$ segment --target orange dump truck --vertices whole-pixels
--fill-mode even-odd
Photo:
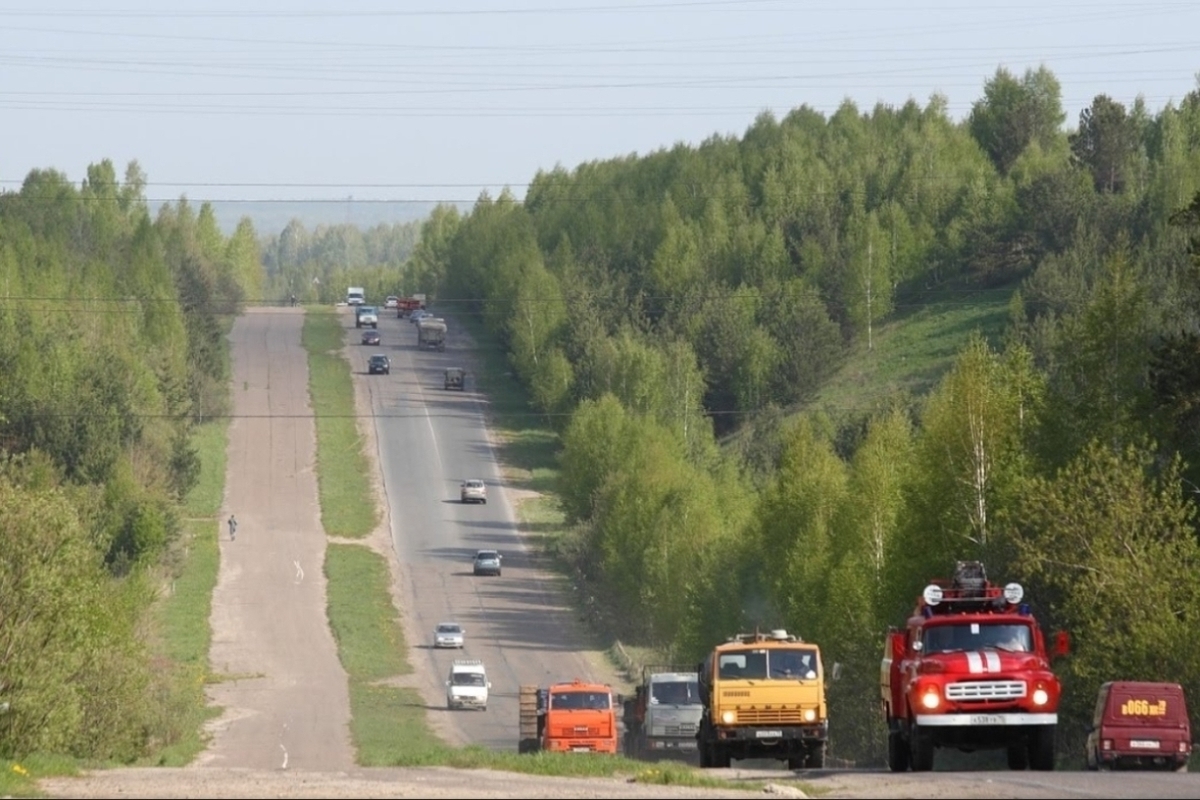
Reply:
[[[519,752],[528,753],[543,750],[561,752],[588,752],[617,754],[618,738],[616,710],[617,702],[611,687],[605,684],[588,683],[577,679],[570,682],[557,683],[547,687],[521,685],[519,695],[520,735]]]

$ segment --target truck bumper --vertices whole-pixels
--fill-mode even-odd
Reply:
[[[815,725],[771,727],[718,727],[716,731],[718,740],[745,742],[750,743],[767,743],[785,740],[824,741],[827,737],[828,730],[826,724],[813,724]]]
[[[916,715],[915,722],[922,727],[978,727],[1052,725],[1057,724],[1057,713],[1036,713],[1014,712],[1012,713],[968,713]]]

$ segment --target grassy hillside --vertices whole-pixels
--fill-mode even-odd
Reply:
[[[808,409],[825,411],[833,419],[855,419],[895,398],[920,397],[929,391],[949,368],[973,331],[979,331],[996,345],[1008,321],[1008,305],[1017,288],[1017,284],[985,289],[954,283],[898,299],[896,311],[873,331],[873,348],[868,349],[865,340],[838,372],[821,390]]]

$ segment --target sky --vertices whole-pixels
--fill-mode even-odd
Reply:
[[[1076,128],[1080,111],[1101,93],[1130,106],[1139,95],[1153,114],[1196,88],[1200,61],[1200,2],[1109,2],[1105,0],[913,0],[907,3],[882,0],[419,0],[219,0],[215,2],[160,0],[0,0],[0,191],[16,191],[33,169],[57,169],[78,186],[90,165],[109,158],[120,176],[135,159],[149,179],[144,193],[153,207],[178,200],[253,205],[275,201],[468,203],[508,186],[519,198],[538,171],[654,151],[719,135],[741,136],[763,110],[781,117],[804,104],[830,117],[846,99],[863,111],[944,95],[952,118],[964,119],[1000,66],[1017,75],[1045,65],[1060,81],[1067,128]]]

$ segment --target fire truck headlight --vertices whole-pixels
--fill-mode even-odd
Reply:
[[[732,710],[723,711],[722,718],[723,723],[728,724],[733,724],[737,721],[737,716],[736,711]]]
[[[1044,688],[1037,688],[1032,694],[1032,699],[1034,704],[1040,706],[1045,705],[1049,700],[1049,694]]]
[[[936,709],[940,703],[940,698],[936,689],[931,687],[922,694],[921,701],[922,705],[927,709]]]
[[[813,722],[816,718],[816,710],[811,708],[805,710],[803,715],[806,722]]]

